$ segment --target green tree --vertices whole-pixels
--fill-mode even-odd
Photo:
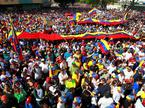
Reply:
[[[102,5],[100,6],[104,9],[106,9],[107,5],[108,4],[117,2],[117,0],[78,0],[78,1],[90,4],[95,5]]]
[[[59,3],[59,6],[62,7],[67,7],[69,3],[74,4],[75,2],[75,0],[53,0],[58,3]]]

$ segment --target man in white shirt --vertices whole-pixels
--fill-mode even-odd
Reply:
[[[70,57],[68,57],[66,61],[67,61],[69,69],[71,67],[73,62],[74,62],[75,59],[72,54]]]
[[[42,61],[39,66],[40,67],[42,72],[47,73],[48,73],[48,63],[47,65],[44,61],[44,59],[40,60]]]
[[[113,99],[116,104],[119,104],[119,102],[121,98],[122,92],[121,91],[121,87],[116,87],[115,89],[114,87],[113,94]]]
[[[41,79],[42,75],[40,67],[39,68],[38,64],[35,64],[34,67],[34,76],[35,80],[37,80]]]
[[[133,57],[131,52],[129,51],[125,53],[123,53],[123,56],[125,58],[123,59],[128,60]]]
[[[66,61],[67,60],[63,60],[60,64],[60,68],[63,69],[67,69],[68,65]]]
[[[59,83],[62,85],[66,84],[65,83],[65,81],[68,77],[68,73],[67,75],[66,70],[65,72],[64,70],[60,72],[58,76],[59,79]]]
[[[134,74],[130,67],[127,67],[127,68],[123,70],[125,77],[125,79],[130,79]]]
[[[113,103],[113,99],[111,97],[110,98],[108,93],[105,93],[105,96],[99,99],[98,103],[99,107],[100,108],[104,108],[111,107]]]

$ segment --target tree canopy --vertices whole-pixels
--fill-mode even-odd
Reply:
[[[107,4],[116,2],[118,0],[77,0],[78,2],[82,2],[94,5],[97,5],[95,6],[100,5],[104,10],[106,8]]]
[[[59,6],[62,7],[66,7],[68,3],[69,5],[69,3],[74,4],[75,2],[75,0],[53,0],[58,3],[59,3]]]

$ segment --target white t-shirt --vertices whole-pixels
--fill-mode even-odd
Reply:
[[[140,99],[137,99],[137,100],[135,104],[135,108],[145,108],[142,104]]]
[[[118,103],[121,97],[121,93],[120,93],[116,90],[114,90],[113,93],[113,98],[114,102]],[[117,88],[116,87],[116,89],[117,89]]]
[[[141,51],[138,52],[138,53],[140,57],[144,57],[145,55],[145,53],[144,53]]]
[[[37,93],[37,96],[40,98],[36,98],[36,101],[41,101],[43,96],[43,91],[40,87],[40,89],[36,89]]]
[[[37,80],[41,79],[42,75],[40,68],[35,68],[34,71],[35,71],[34,74],[34,78]]]
[[[128,59],[132,58],[132,53],[126,52],[127,53],[123,53],[123,55],[125,60],[130,60]]]
[[[64,85],[64,79],[68,78],[68,76],[66,72],[65,71],[63,75],[61,72],[60,72],[58,76],[60,84],[63,85]]]
[[[134,75],[133,71],[130,71],[130,72],[126,69],[124,69],[124,71],[125,79],[129,79]]]
[[[71,57],[68,57],[66,61],[67,61],[68,65],[68,67],[71,67],[73,62],[74,62],[75,59]]]
[[[123,76],[125,75],[120,75],[119,73],[118,78],[119,76],[119,80],[122,84],[123,82],[125,77]]]
[[[116,71],[116,67],[112,65],[110,65],[110,66],[106,68],[109,70],[109,74],[111,74],[115,69]]]
[[[57,103],[57,108],[65,108],[65,104],[60,102]]]
[[[65,68],[63,69],[67,68],[67,63],[65,62],[61,62],[60,64],[60,68],[62,69]]]
[[[91,103],[92,105],[96,105],[97,107],[97,96],[93,96],[91,99]]]
[[[103,97],[99,99],[101,100],[98,101],[98,106],[99,104],[100,108],[106,108],[110,106],[112,103],[113,105],[113,100],[110,96],[110,98]]]
[[[42,63],[38,66],[41,67],[42,72],[47,73],[48,73],[48,65],[43,63]]]

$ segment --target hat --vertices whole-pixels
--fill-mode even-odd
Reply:
[[[6,101],[7,100],[7,96],[6,95],[2,95],[4,96],[1,96],[1,101]]]
[[[30,96],[26,99],[26,103],[29,104],[31,102],[32,98]]]
[[[38,82],[35,82],[34,85],[35,89],[36,88],[39,86]]]

